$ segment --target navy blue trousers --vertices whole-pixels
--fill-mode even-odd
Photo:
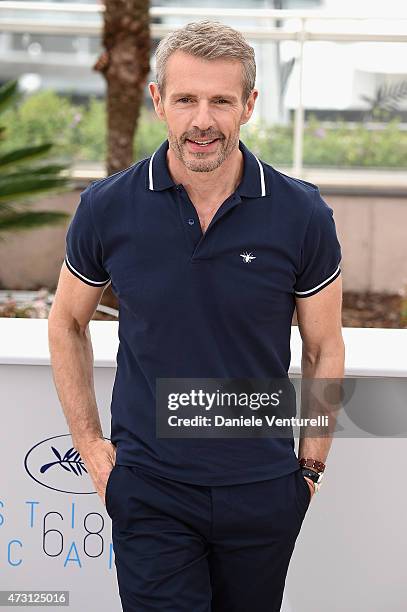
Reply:
[[[156,476],[135,467],[116,465],[109,476],[106,491],[106,509],[112,521],[112,536],[120,598],[124,612],[280,612],[287,571],[297,537],[310,502],[310,491],[300,469],[287,475],[251,483],[216,486],[206,486],[184,483]]]

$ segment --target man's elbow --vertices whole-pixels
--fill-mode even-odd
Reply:
[[[75,333],[79,335],[87,335],[89,328],[89,324],[84,322],[82,323],[71,313],[64,312],[54,303],[50,310],[48,318],[48,335],[50,342],[59,338],[64,332],[69,333]]]
[[[342,335],[343,334],[339,333],[333,337],[325,338],[316,342],[303,342],[302,351],[302,362],[314,368],[319,363],[326,360],[335,361],[339,364],[344,363],[345,355],[345,346]]]

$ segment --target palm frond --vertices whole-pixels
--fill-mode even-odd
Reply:
[[[51,189],[60,188],[66,185],[69,179],[67,177],[47,176],[36,175],[28,176],[24,177],[19,176],[13,179],[13,178],[0,176],[0,201],[2,202],[24,197],[41,194]]]
[[[31,201],[40,195],[63,191],[70,185],[70,176],[62,174],[68,167],[59,163],[51,163],[43,157],[52,149],[53,143],[48,142],[38,145],[28,146],[9,151],[0,155],[0,240],[3,240],[2,232],[29,230],[38,227],[65,222],[71,215],[58,211],[23,210],[24,206],[31,206]],[[4,111],[7,107],[19,98],[18,87],[18,80],[13,80],[0,87],[0,112]],[[0,137],[3,141],[6,134],[6,126],[0,126]]]
[[[58,174],[65,171],[67,169],[65,164],[45,164],[43,165],[29,166],[25,167],[17,172],[9,173],[8,176],[23,176],[29,174],[42,174],[46,175],[53,174]]]
[[[27,161],[41,157],[50,150],[53,145],[52,143],[44,143],[42,144],[13,150],[6,153],[0,157],[0,168],[2,169],[8,166]]]
[[[15,102],[18,96],[18,80],[13,80],[7,82],[0,87],[0,113],[7,109],[11,104]]]
[[[52,211],[39,211],[19,212],[15,211],[6,215],[0,214],[0,232],[7,231],[24,231],[52,224],[52,225],[65,222],[71,216],[67,213]]]
[[[378,109],[387,110],[397,110],[399,102],[407,97],[407,80],[403,80],[396,83],[382,84],[375,90],[373,96],[361,95],[360,98],[368,103],[371,111]]]

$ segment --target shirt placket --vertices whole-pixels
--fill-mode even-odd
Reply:
[[[218,209],[212,219],[205,232],[202,231],[198,214],[183,185],[177,185],[176,190],[179,206],[179,210],[189,249],[191,261],[198,261],[202,259],[210,258],[210,237],[213,226],[227,213],[239,203],[241,202],[241,196],[236,192],[234,193],[225,200]]]

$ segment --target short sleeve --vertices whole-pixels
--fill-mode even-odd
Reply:
[[[318,189],[315,194],[314,207],[306,231],[301,254],[301,266],[294,289],[295,296],[299,298],[313,296],[337,278],[341,272],[340,264],[341,260],[341,247],[337,237],[333,211],[323,199]]]
[[[69,225],[66,236],[66,242],[65,263],[70,272],[87,284],[93,286],[104,286],[110,282],[110,278],[103,266],[102,259],[102,246],[96,232],[92,216],[90,194],[90,186],[81,193],[79,204]]]

